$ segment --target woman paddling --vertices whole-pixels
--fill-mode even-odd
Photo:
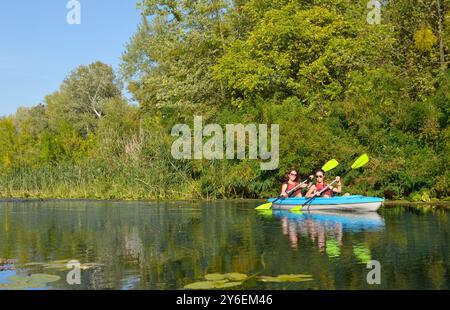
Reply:
[[[281,192],[280,196],[283,196],[287,198],[290,197],[302,197],[302,189],[307,187],[308,185],[307,184],[303,184],[294,192],[288,195],[287,193],[299,184],[297,181],[298,177],[298,173],[295,169],[291,169],[287,175],[285,181],[282,185]]]
[[[340,180],[340,176],[336,177],[336,187],[330,186],[329,187],[327,183],[324,182],[325,174],[325,173],[322,169],[318,169],[320,170],[317,170],[315,175],[317,180],[315,185],[312,185],[308,191],[306,195],[306,197],[311,198],[315,196],[320,196],[326,198],[328,198],[332,197],[334,193],[341,193],[342,189],[342,185]],[[327,187],[328,187],[327,191],[326,189],[321,195],[320,192]]]

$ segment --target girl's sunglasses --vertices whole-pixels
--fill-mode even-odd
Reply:
[[[316,178],[323,178],[325,176],[321,175],[316,175]]]

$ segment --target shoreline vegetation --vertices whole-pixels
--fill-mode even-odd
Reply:
[[[381,24],[368,24],[367,0],[349,1],[314,0],[168,1],[147,0],[140,5],[142,21],[123,52],[120,68],[115,72],[111,66],[100,62],[80,66],[68,74],[59,89],[31,108],[19,108],[15,115],[0,118],[0,197],[150,200],[264,198],[276,196],[287,170],[294,164],[300,175],[306,176],[333,157],[343,164],[327,177],[339,175],[357,154],[368,153],[372,161],[362,171],[349,174],[344,180],[345,191],[392,200],[428,201],[449,199],[450,193],[450,75],[448,60],[450,41],[450,1],[397,0],[383,3]],[[202,116],[205,124],[268,124],[278,124],[280,129],[280,167],[272,171],[261,171],[259,160],[175,160],[170,151],[177,137],[171,137],[171,129],[177,124],[193,125],[194,115]],[[124,86],[133,99],[125,98]]]

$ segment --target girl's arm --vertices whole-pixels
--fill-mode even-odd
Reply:
[[[309,189],[306,195],[304,195],[308,198],[310,198],[314,197],[314,194],[316,190],[316,186],[314,185],[312,185]]]
[[[336,177],[336,187],[333,187],[332,190],[334,193],[341,193],[342,191],[342,184],[340,180],[340,176]]]
[[[287,188],[288,185],[285,183],[282,185],[281,192],[280,196],[283,196],[287,198],[288,196],[286,192]]]

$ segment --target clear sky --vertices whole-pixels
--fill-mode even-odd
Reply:
[[[66,20],[69,11],[66,7],[69,0],[39,0],[37,1],[2,1],[0,5],[0,116],[13,114],[19,106],[33,106],[43,101],[45,96],[59,89],[59,85],[66,76],[79,65],[91,63],[98,60],[111,65],[117,70],[121,55],[126,44],[135,31],[140,20],[139,12],[136,8],[136,0],[78,0],[81,4],[81,25],[69,25]]]

